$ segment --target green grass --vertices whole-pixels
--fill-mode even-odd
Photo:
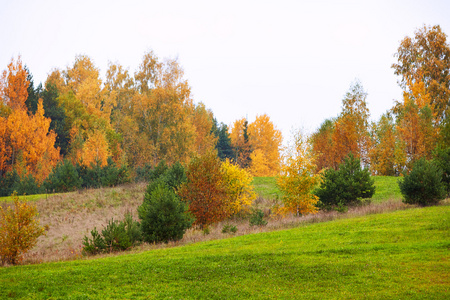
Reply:
[[[387,176],[374,176],[372,177],[375,181],[375,185],[376,189],[374,196],[372,197],[372,201],[376,203],[376,202],[380,202],[388,200],[401,200],[402,196],[398,185],[398,181],[401,177]]]
[[[139,253],[98,259],[0,268],[0,298],[45,299],[161,299],[167,298],[180,299],[395,299],[447,299],[450,295],[450,205],[404,210],[395,212],[307,225],[288,230],[242,236],[229,239],[199,243],[181,247],[155,250]]]
[[[401,195],[400,190],[398,184],[399,177],[387,176],[373,176],[375,181],[376,191],[373,197],[372,196],[372,201],[377,203],[382,202],[388,200],[401,200]],[[281,198],[281,194],[280,190],[276,187],[276,177],[255,177],[252,183],[255,191],[259,197],[269,199],[274,199]]]
[[[21,201],[25,201],[23,200],[30,201],[37,201],[43,199],[44,199],[47,197],[56,195],[58,194],[35,194],[33,195],[20,195],[18,196]],[[12,197],[10,196],[6,196],[4,197],[0,197],[0,202],[12,202]]]
[[[257,193],[259,197],[269,199],[276,199],[281,197],[281,193],[279,189],[277,188],[276,183],[276,177],[254,177],[252,184],[253,184],[255,192]]]

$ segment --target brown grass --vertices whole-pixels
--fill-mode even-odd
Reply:
[[[126,212],[131,212],[133,217],[137,219],[137,207],[142,203],[146,184],[130,184],[112,188],[91,189],[59,195],[49,196],[45,199],[36,201],[40,219],[41,225],[49,227],[46,236],[40,237],[37,246],[24,256],[24,263],[30,264],[44,262],[79,259],[83,257],[81,253],[82,247],[82,240],[85,235],[90,236],[90,232],[95,226],[100,232],[111,218],[122,219]],[[250,227],[248,220],[242,217],[227,221],[217,223],[210,227],[210,232],[207,236],[199,229],[189,229],[181,241],[164,244],[143,244],[125,253],[131,253],[183,245],[204,241],[214,240],[255,233],[272,231],[300,226],[311,223],[315,223],[392,211],[411,207],[398,200],[391,200],[385,202],[350,208],[345,214],[334,211],[329,212],[321,211],[315,214],[300,217],[290,216],[284,218],[268,217],[268,225],[263,227]],[[256,207],[263,209],[268,216],[274,200],[259,199],[255,203]],[[235,225],[238,229],[235,234],[221,232],[225,224]]]

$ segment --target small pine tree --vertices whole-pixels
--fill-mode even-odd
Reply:
[[[47,191],[52,192],[67,192],[76,190],[81,188],[82,181],[79,177],[76,167],[68,160],[64,160],[64,162],[59,163],[52,171],[44,182],[44,186]]]
[[[409,204],[416,204],[424,206],[437,204],[440,200],[444,199],[446,194],[445,185],[442,181],[442,170],[431,161],[428,161],[422,158],[414,163],[412,170],[409,174],[404,174],[404,178],[399,180],[399,184],[400,190],[403,196],[403,202]]]
[[[161,178],[150,183],[144,198],[144,202],[138,209],[139,217],[141,220],[141,227],[144,240],[149,243],[158,242],[163,242],[176,241],[181,239],[187,229],[191,227],[194,220],[192,216],[188,213],[188,208]]]
[[[375,192],[374,180],[370,177],[370,173],[367,168],[361,169],[360,160],[350,154],[340,166],[338,170],[328,169],[325,172],[323,181],[320,187],[315,192],[324,206],[342,205],[348,205],[358,203],[364,199],[371,198]]]

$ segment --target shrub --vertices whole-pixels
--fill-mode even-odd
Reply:
[[[234,225],[226,224],[222,229],[222,233],[226,234],[227,233],[236,233],[237,231],[237,227]]]
[[[325,171],[323,181],[320,187],[314,193],[319,197],[320,201],[325,207],[330,206],[344,206],[354,204],[361,203],[363,199],[371,198],[375,192],[374,180],[370,177],[370,173],[367,168],[361,169],[360,160],[350,154],[340,166],[338,170],[328,169]]]
[[[94,164],[92,163],[89,168],[83,165],[77,164],[77,171],[82,181],[81,186],[84,188],[97,188],[109,186],[116,186],[123,183],[130,182],[130,177],[129,172],[127,167],[125,166],[118,167],[114,161],[110,158],[108,158],[106,166],[101,166],[100,161]]]
[[[2,264],[8,263],[14,265],[21,261],[22,255],[35,246],[39,237],[44,234],[45,230],[39,225],[39,221],[35,218],[38,216],[37,210],[35,205],[31,205],[26,202],[21,202],[15,192],[12,196],[14,203],[14,207],[8,206],[5,211],[0,205],[0,255]]]
[[[38,194],[42,192],[42,189],[31,174],[20,176],[16,170],[7,172],[4,177],[0,177],[0,196],[7,196],[11,195],[15,190],[18,195],[27,195]]]
[[[5,174],[5,175],[0,177],[0,196],[8,196],[10,195],[14,192],[16,184],[20,181],[20,177],[16,170],[11,171],[10,171]]]
[[[106,227],[102,230],[102,234],[105,244],[107,252],[124,251],[132,246],[132,242],[129,236],[126,231],[125,224],[124,222],[115,221],[111,219]]]
[[[264,219],[264,212],[259,209],[255,209],[257,210],[254,210],[250,217],[249,224],[251,226],[266,226],[268,222],[265,220]]]
[[[82,243],[83,245],[83,253],[92,255],[100,253],[128,250],[129,248],[138,244],[142,241],[142,236],[139,223],[133,220],[131,214],[127,213],[125,216],[123,221],[119,221],[111,219],[106,227],[102,230],[101,235],[95,227],[91,232],[91,239],[85,236]]]
[[[126,165],[119,167],[116,164],[112,159],[113,158],[108,158],[108,164],[102,168],[101,181],[102,186],[109,186],[107,187],[116,186],[125,183],[130,182],[130,175],[128,169]]]
[[[191,227],[194,220],[188,212],[188,208],[161,178],[150,183],[145,194],[143,203],[138,209],[139,217],[141,220],[141,227],[144,240],[149,243],[158,242],[163,242],[176,241],[181,239],[187,229]]]
[[[79,177],[76,167],[68,160],[63,160],[65,161],[59,163],[52,171],[43,184],[46,190],[50,192],[67,192],[76,190],[80,188],[82,181]]]
[[[400,190],[403,196],[403,202],[409,204],[417,204],[423,206],[437,204],[440,200],[444,199],[446,194],[445,185],[442,181],[442,170],[431,161],[428,161],[424,159],[420,159],[414,163],[412,170],[409,174],[404,174],[404,178],[399,180],[399,184]]]

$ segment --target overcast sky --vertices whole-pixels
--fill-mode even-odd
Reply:
[[[343,97],[353,81],[358,78],[368,93],[367,99],[372,119],[377,120],[381,114],[392,107],[394,99],[401,99],[401,92],[391,66],[395,59],[394,55],[402,39],[413,34],[419,26],[439,24],[446,34],[450,34],[450,1],[324,1],[243,1],[41,1],[0,1],[0,70],[5,69],[10,60],[20,54],[34,77],[35,83],[44,82],[51,68],[65,68],[73,63],[77,54],[87,54],[105,76],[108,61],[117,62],[134,73],[146,51],[153,50],[158,57],[177,57],[192,88],[194,102],[202,102],[212,110],[218,120],[229,125],[235,120],[247,116],[251,123],[257,114],[267,113],[286,138],[292,128],[302,128],[313,132],[325,119],[339,115]]]

